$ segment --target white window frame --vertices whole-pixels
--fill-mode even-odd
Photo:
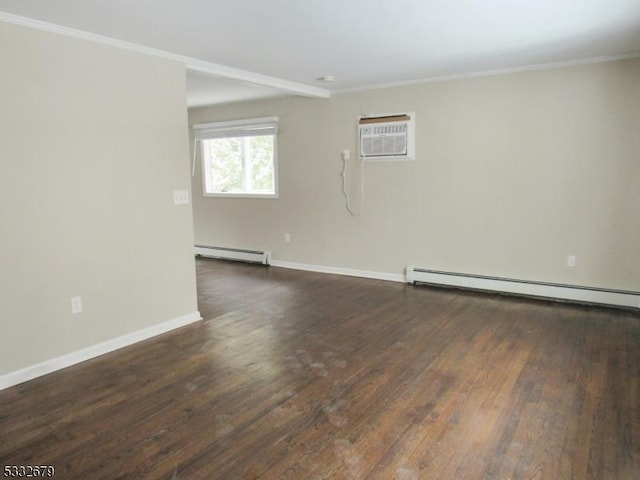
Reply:
[[[262,117],[249,119],[199,124],[193,126],[195,133],[195,143],[201,142],[202,174],[203,197],[248,198],[256,198],[277,199],[279,195],[278,162],[278,134],[277,127],[278,117]],[[206,170],[205,152],[202,143],[207,140],[222,138],[255,136],[273,134],[273,162],[274,184],[274,193],[228,192],[207,192],[207,176],[211,173]],[[255,131],[255,135],[250,134]]]

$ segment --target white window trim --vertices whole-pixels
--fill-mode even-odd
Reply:
[[[276,199],[279,198],[278,151],[278,131],[277,124],[279,117],[274,116],[272,117],[263,117],[248,119],[197,124],[192,127],[195,132],[195,143],[205,140],[220,138],[220,133],[228,133],[232,134],[235,130],[239,132],[248,128],[254,128],[262,126],[266,128],[273,128],[274,142],[273,146],[274,164],[274,193],[265,194],[241,192],[237,193],[211,193],[207,192],[204,156],[204,149],[201,148],[202,166],[202,186],[203,196],[207,197],[230,198]]]

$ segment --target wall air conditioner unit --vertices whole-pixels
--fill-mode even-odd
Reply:
[[[360,154],[361,160],[376,160],[380,161],[391,160],[415,160],[415,112],[406,113],[381,115],[361,115],[358,120],[358,130]]]

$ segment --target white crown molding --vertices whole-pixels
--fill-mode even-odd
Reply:
[[[216,77],[222,77],[234,79],[247,82],[258,85],[270,87],[303,96],[318,98],[329,98],[332,93],[328,90],[278,78],[242,70],[227,66],[203,61],[187,57],[179,57],[183,60],[188,70],[199,73]]]
[[[321,98],[329,98],[332,93],[328,90],[261,74],[201,60],[121,40],[26,17],[0,12],[0,21],[36,29],[69,37],[84,40],[134,52],[176,61],[184,64],[187,70],[217,77],[223,77],[274,88],[293,94],[310,97]]]
[[[82,362],[156,336],[187,325],[202,319],[201,314],[197,311],[143,329],[73,352],[0,376],[0,391],[7,388]]]
[[[492,70],[472,72],[442,76],[395,82],[342,89],[332,91],[332,94],[344,94],[362,92],[381,89],[411,86],[431,83],[452,81],[476,78],[522,73],[534,71],[557,69],[585,65],[640,58],[640,51],[625,54],[606,56],[593,57],[582,59],[524,66]]]

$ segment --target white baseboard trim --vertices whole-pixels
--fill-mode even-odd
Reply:
[[[314,272],[340,275],[357,277],[397,282],[405,282],[405,275],[401,274],[396,274],[384,272],[378,272],[354,269],[298,263],[271,259],[270,266]]]
[[[200,312],[196,311],[191,313],[113,339],[55,358],[0,376],[0,391],[13,386],[99,356],[122,348],[195,322],[202,319]]]
[[[636,308],[640,308],[640,292],[635,292],[571,285],[559,284],[494,277],[421,269],[410,266],[406,270],[406,282],[411,283],[418,283],[499,292],[592,304],[596,304]]]

